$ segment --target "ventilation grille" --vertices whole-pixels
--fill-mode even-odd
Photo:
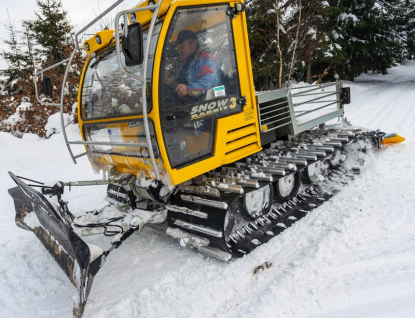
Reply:
[[[258,149],[258,138],[256,132],[255,124],[251,124],[234,130],[228,131],[226,138],[225,161],[232,161],[244,156],[248,153],[251,153]]]
[[[286,96],[282,98],[276,99],[267,102],[259,103],[259,112],[260,128],[262,132],[273,130],[291,124],[291,118],[288,100]]]

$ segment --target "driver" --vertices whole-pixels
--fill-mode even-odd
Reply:
[[[208,52],[201,50],[196,34],[189,30],[182,30],[178,35],[175,43],[176,45],[177,52],[182,63],[180,70],[175,80],[172,84],[178,97],[183,98],[187,96],[197,98],[207,92],[208,90],[221,84],[220,70],[213,56]]]

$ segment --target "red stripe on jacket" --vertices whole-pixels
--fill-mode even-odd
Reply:
[[[215,72],[212,68],[207,65],[204,65],[202,68],[202,69],[199,75],[198,74],[198,79],[199,79],[204,76],[204,75],[209,73],[214,74]]]

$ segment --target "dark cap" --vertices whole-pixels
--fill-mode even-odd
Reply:
[[[197,37],[195,33],[194,33],[190,30],[182,30],[178,35],[177,37],[176,44],[180,44],[187,40],[193,40],[197,41]]]

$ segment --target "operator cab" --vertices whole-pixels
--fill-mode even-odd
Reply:
[[[163,175],[175,184],[188,180],[202,173],[261,150],[256,118],[252,109],[247,116],[242,112],[253,108],[254,93],[252,80],[240,82],[241,64],[244,75],[251,73],[249,57],[243,43],[237,51],[235,37],[247,39],[242,18],[229,14],[230,5],[221,3],[189,7],[184,0],[166,4],[156,23],[150,22],[151,14],[144,10],[141,22],[139,13],[136,18],[139,22],[129,25],[128,29],[138,26],[143,48],[147,45],[149,28],[153,27],[148,56],[144,56],[144,63],[128,64],[130,55],[125,52],[126,37],[122,36],[123,54],[118,53],[112,30],[100,35],[100,43],[97,47],[97,35],[86,41],[84,45],[90,56],[84,70],[79,97],[79,118],[84,140],[101,144],[86,144],[89,160],[97,170],[110,168],[135,175],[141,171],[145,172],[146,176],[154,179],[154,161],[150,162],[151,155],[146,147],[150,138],[156,164],[160,169],[164,169]],[[225,140],[222,136],[234,136],[239,140],[238,147],[230,146],[232,140]],[[247,149],[241,139],[245,133],[250,136]],[[228,133],[242,127],[250,127],[241,133]],[[143,114],[143,100],[147,106],[147,115]],[[237,55],[241,61],[238,69]],[[146,64],[146,74],[141,74]],[[146,133],[146,119],[148,123],[148,132]],[[140,81],[137,76],[145,79]]]

